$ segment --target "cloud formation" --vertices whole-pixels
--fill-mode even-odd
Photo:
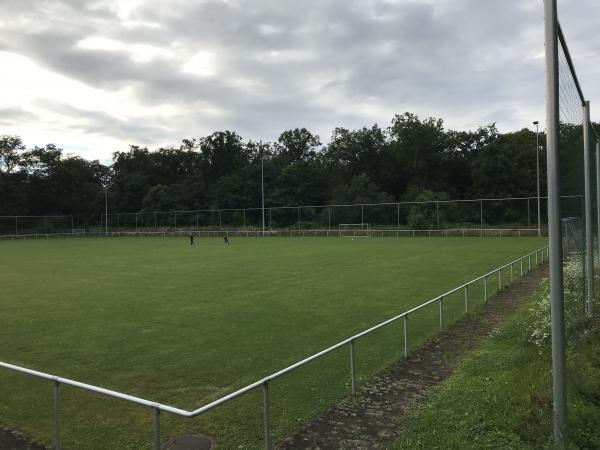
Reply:
[[[406,111],[443,118],[450,128],[465,129],[496,122],[501,130],[519,129],[544,118],[543,3],[538,0],[505,0],[501,2],[474,0],[235,0],[100,0],[85,2],[74,0],[4,0],[0,5],[0,62],[11,69],[0,72],[0,95],[6,100],[0,113],[1,134],[20,134],[30,145],[51,142],[76,150],[84,157],[107,159],[113,151],[126,149],[129,144],[175,145],[183,138],[202,136],[221,129],[237,130],[245,139],[274,140],[285,129],[305,126],[326,140],[335,126],[355,128],[376,123],[386,127],[394,114]],[[584,90],[591,99],[600,98],[600,88],[596,88],[599,33],[594,19],[600,12],[600,5],[593,0],[561,1],[561,18]]]

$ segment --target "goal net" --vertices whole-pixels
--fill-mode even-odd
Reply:
[[[370,227],[368,223],[355,223],[351,224],[339,224],[339,233],[340,237],[352,237],[350,238],[359,237],[370,237]]]

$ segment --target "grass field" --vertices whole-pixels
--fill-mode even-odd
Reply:
[[[116,390],[190,410],[222,396],[498,266],[546,244],[544,238],[392,238],[376,239],[296,238],[239,238],[226,248],[220,239],[201,239],[191,248],[186,239],[168,238],[90,239],[14,241],[0,242],[0,360]],[[62,389],[63,437],[65,448],[152,448],[152,412],[145,408],[67,387]],[[345,348],[271,383],[271,415],[275,441],[350,391],[348,352]],[[262,444],[262,393],[257,390],[193,420],[163,414],[162,439],[181,433],[199,432],[214,436],[221,448],[259,448]],[[0,423],[51,445],[53,441],[52,389],[51,383],[0,370]],[[395,324],[356,343],[358,379],[367,379],[403,354],[402,323]],[[413,347],[438,329],[436,304],[410,319],[409,343]],[[459,317],[464,304],[461,292],[445,301],[448,322]],[[474,287],[469,291],[473,304],[482,300],[482,288]],[[491,279],[490,290],[498,283]]]

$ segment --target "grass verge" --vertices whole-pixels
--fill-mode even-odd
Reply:
[[[403,434],[390,449],[515,449],[552,448],[552,402],[551,359],[549,353],[524,340],[524,331],[527,327],[531,302],[524,305],[505,326],[495,331],[476,352],[464,360],[450,379],[440,385],[429,402],[417,408],[407,422]],[[568,449],[600,449],[600,334],[596,331],[570,349],[568,356]]]

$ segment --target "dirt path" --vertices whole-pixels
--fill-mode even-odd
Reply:
[[[32,443],[28,438],[17,433],[0,427],[0,449],[5,450],[45,450],[45,447]]]
[[[547,276],[547,264],[543,264],[538,270],[533,270],[499,294],[477,312],[462,319],[444,332],[409,354],[409,359],[397,362],[360,388],[356,396],[345,400],[326,411],[280,445],[281,450],[311,449],[315,450],[338,449],[380,449],[389,446],[400,433],[404,416],[415,403],[428,400],[434,387],[449,377],[459,361],[467,354],[477,348],[481,340],[502,323],[538,288],[542,279]]]

